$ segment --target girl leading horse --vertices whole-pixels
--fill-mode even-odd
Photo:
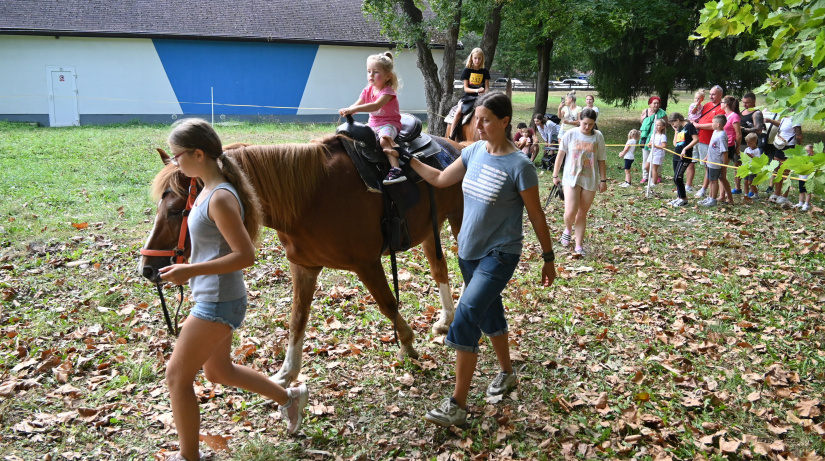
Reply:
[[[289,342],[283,366],[274,379],[283,387],[292,382],[300,372],[303,341],[318,275],[324,267],[354,272],[369,290],[383,315],[396,323],[402,354],[417,357],[413,344],[414,332],[399,313],[396,301],[389,287],[381,262],[383,239],[380,224],[383,211],[383,196],[368,191],[337,135],[307,144],[257,146],[236,144],[224,147],[225,155],[233,159],[246,174],[260,199],[265,226],[275,229],[289,261],[293,284],[293,302],[290,320]],[[172,164],[168,155],[161,151],[164,167],[154,181],[169,192],[162,195],[153,230],[145,248],[168,249],[176,245],[181,222],[178,211],[183,210],[190,180]],[[445,260],[436,258],[429,200],[423,200],[407,212],[411,242],[415,245],[421,244],[438,287],[442,306],[441,316],[433,328],[435,333],[445,334],[455,314]],[[435,191],[438,227],[448,220],[456,237],[460,229],[463,211],[463,195],[460,184]],[[169,257],[143,256],[140,269],[147,279],[157,283],[160,268],[169,265]],[[443,147],[457,154],[457,145],[442,138],[433,138]],[[416,186],[423,195],[427,191],[423,182]]]

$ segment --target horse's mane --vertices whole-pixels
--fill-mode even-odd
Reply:
[[[232,157],[246,174],[259,197],[267,225],[285,230],[291,226],[318,187],[329,175],[330,169],[328,159],[330,144],[335,141],[335,135],[306,144],[258,145],[232,144],[223,147],[227,156]]]
[[[158,201],[162,198],[163,194],[168,190],[175,194],[179,198],[185,199],[188,193],[189,184],[188,179],[177,167],[170,162],[165,165],[156,176],[153,180],[150,191],[150,195],[153,200]]]

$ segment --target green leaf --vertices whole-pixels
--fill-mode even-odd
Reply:
[[[806,96],[813,90],[817,87],[818,83],[812,79],[803,83],[797,87],[795,93],[787,100],[791,104],[795,104],[802,100],[802,98]]]
[[[811,157],[804,155],[795,155],[788,158],[785,162],[785,167],[796,175],[807,175],[811,173],[816,169]]]

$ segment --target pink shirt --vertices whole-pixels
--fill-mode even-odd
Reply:
[[[740,115],[733,112],[729,113],[731,114],[726,115],[727,119],[724,129],[728,139],[728,145],[732,146],[736,144],[736,131],[733,125],[735,123],[740,123],[741,128],[741,119]]]
[[[375,103],[382,95],[388,95],[393,98],[381,108],[376,111],[370,112],[369,123],[369,127],[376,128],[386,125],[391,125],[400,131],[401,127],[401,118],[399,105],[397,96],[394,90],[390,86],[386,86],[375,95],[374,88],[371,84],[362,91],[360,98],[364,104]]]

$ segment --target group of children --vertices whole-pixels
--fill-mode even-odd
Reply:
[[[668,204],[677,207],[688,205],[687,192],[692,192],[692,187],[684,185],[684,176],[687,170],[697,162],[693,158],[693,149],[698,143],[698,131],[695,125],[700,120],[704,99],[704,90],[700,90],[695,93],[693,102],[689,107],[687,121],[681,113],[672,113],[668,120],[675,133],[673,142],[674,146],[673,166],[677,197]],[[713,117],[712,122],[713,133],[707,148],[707,156],[704,163],[707,186],[696,196],[707,195],[697,204],[709,207],[716,206],[722,194],[722,183],[727,184],[725,170],[732,145],[726,125],[730,125],[729,116],[720,114]],[[643,147],[649,149],[650,153],[642,167],[650,173],[651,186],[661,182],[661,169],[667,146],[667,123],[663,117],[654,121],[654,130]],[[625,178],[619,187],[629,187],[631,183],[631,168],[635,158],[634,152],[639,145],[642,137],[641,130],[631,129],[628,133],[627,141],[619,157],[624,159]],[[759,158],[764,153],[759,144],[759,135],[750,132],[744,138],[747,147],[741,151],[751,159]],[[799,202],[792,206],[806,212],[810,209],[811,193],[807,192],[805,185],[806,176],[800,176],[799,187]],[[751,174],[744,179],[744,189],[749,199],[756,199],[758,195],[757,187],[753,184],[756,174]],[[814,155],[813,144],[806,144],[805,149],[809,157]]]

